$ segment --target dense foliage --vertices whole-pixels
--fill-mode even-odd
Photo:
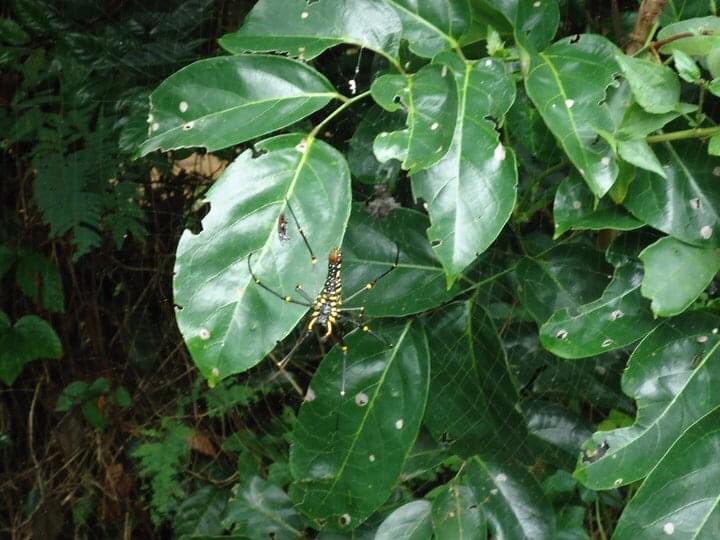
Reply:
[[[4,383],[1,430],[8,532],[46,536],[97,531],[198,538],[536,539],[714,537],[719,501],[720,343],[716,274],[720,268],[720,21],[714,1],[450,0],[257,0],[236,13],[208,0],[133,7],[118,18],[112,7],[80,2],[63,12],[40,0],[17,0],[0,23],[5,48],[0,61],[9,71],[2,109],[4,173],[15,179],[3,188],[0,275],[9,291],[0,306],[0,377]]]

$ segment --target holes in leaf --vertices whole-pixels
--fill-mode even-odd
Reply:
[[[441,244],[442,246],[442,240],[438,239],[434,239],[436,240],[432,240],[431,243],[432,247],[439,247]]]
[[[572,44],[578,43],[581,37],[581,34],[577,33],[579,34],[576,34],[568,41]]]
[[[340,526],[342,527],[346,527],[350,524],[351,520],[351,516],[348,513],[341,515],[338,521]]]
[[[187,227],[193,234],[197,235],[203,231],[202,220],[210,211],[210,203],[206,201],[196,208],[194,212],[189,215],[187,223]]]

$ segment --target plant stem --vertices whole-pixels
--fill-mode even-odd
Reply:
[[[356,102],[367,97],[372,93],[368,90],[351,98],[345,98],[342,104],[331,113],[316,126],[312,130],[309,135],[309,138],[315,138],[322,128],[326,125],[333,119]]]
[[[712,136],[716,134],[720,134],[720,126],[714,126],[716,127],[700,128],[696,128],[650,136],[646,137],[646,142],[651,143],[656,143],[677,140],[696,138],[703,138]]]
[[[598,527],[598,531],[602,540],[607,540],[607,536],[602,523],[602,517],[600,511],[600,499],[599,494],[595,500],[596,520]]]

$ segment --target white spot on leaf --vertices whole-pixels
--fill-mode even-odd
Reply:
[[[701,336],[697,336],[696,341],[701,344],[707,342],[708,340],[708,336],[702,335]]]
[[[691,208],[698,210],[700,209],[701,205],[701,200],[698,198],[694,198],[690,200],[690,204]]]
[[[395,428],[399,430],[403,428],[404,424],[404,423],[403,419],[398,419],[395,423]]]
[[[613,311],[610,315],[610,321],[614,321],[624,316],[624,312],[623,311],[618,309],[618,310]]]
[[[153,123],[151,127],[151,129],[152,131],[156,131],[160,129],[159,123]]]
[[[179,111],[183,113],[187,111],[189,107],[188,103],[185,101],[181,101],[179,104]]]
[[[147,118],[147,123],[151,124],[154,120],[154,118],[153,114],[149,114]]]
[[[609,347],[614,344],[614,341],[612,339],[608,338],[609,339],[606,339],[602,342],[601,347],[605,348]]]
[[[182,128],[183,130],[187,131],[191,130],[194,126],[194,122],[190,121],[190,122],[185,123]]]
[[[430,129],[434,131],[438,129],[439,127],[439,123],[435,122],[431,125]]]
[[[306,139],[302,139],[295,148],[298,152],[303,153],[307,150],[307,143]]]
[[[565,340],[568,336],[568,331],[563,329],[561,330],[560,330],[556,333],[555,338],[561,340]]]
[[[363,407],[368,404],[368,397],[366,393],[360,392],[355,397],[355,401],[358,406]]]
[[[507,481],[507,477],[504,473],[500,473],[495,477],[495,481],[498,483],[503,483]]]
[[[308,388],[306,394],[304,397],[304,401],[308,402],[312,402],[316,399],[316,395],[313,389],[309,387]]]
[[[375,462],[376,458],[374,454],[370,454],[368,459],[369,459],[370,462]]]
[[[712,236],[713,232],[713,230],[711,227],[706,225],[707,226],[703,226],[700,230],[700,236],[704,239],[708,239]]]
[[[219,368],[215,367],[211,369],[211,375],[214,377],[219,377],[220,373]]]
[[[564,103],[567,108],[572,108],[575,102],[571,99],[566,99]]]
[[[610,158],[607,156],[603,156],[605,157],[601,158],[601,164],[604,166],[608,166],[610,162]]]
[[[309,13],[305,11],[301,13],[301,19],[307,19],[309,17]]]
[[[199,336],[202,340],[206,340],[210,338],[210,332],[208,329],[202,328],[199,332]]]
[[[620,487],[623,483],[623,479],[621,478],[617,478],[613,483],[615,487]]]
[[[582,204],[581,202],[576,200],[577,201],[574,201],[572,205],[574,209],[578,210],[582,208]]]
[[[495,149],[494,152],[494,158],[499,161],[503,161],[506,157],[506,151],[501,142]]]
[[[718,166],[713,168],[713,175],[716,176],[720,176],[720,166]]]
[[[674,533],[675,527],[673,523],[672,522],[668,522],[663,525],[663,529],[664,533],[668,535],[672,535]]]

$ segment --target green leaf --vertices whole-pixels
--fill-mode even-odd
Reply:
[[[431,540],[433,531],[431,517],[431,503],[424,500],[416,500],[399,507],[390,514],[382,523],[378,529],[374,540]]]
[[[720,156],[720,134],[717,134],[710,138],[708,146],[708,154],[714,156]]]
[[[390,58],[398,58],[402,24],[394,10],[383,2],[372,0],[320,0],[309,4],[304,0],[259,0],[236,32],[220,37],[219,44],[231,53],[276,51],[287,53],[291,56],[311,60],[329,48],[342,43],[347,43],[370,49]]]
[[[714,95],[720,97],[720,77],[713,79],[708,85],[708,90]]]
[[[443,270],[433,253],[423,233],[428,224],[427,216],[411,209],[397,208],[384,218],[375,217],[356,204],[353,208],[343,245],[343,288],[348,296],[361,289],[391,267],[400,248],[398,267],[378,282],[372,289],[361,294],[347,305],[351,307],[365,306],[367,315],[371,317],[400,316],[423,312],[450,300],[459,293],[460,287],[446,288]]]
[[[720,46],[720,17],[710,16],[685,19],[669,25],[661,29],[657,36],[657,40],[663,40],[675,35],[688,32],[693,35],[675,40],[661,47],[659,51],[665,54],[670,54],[674,49],[679,50],[689,55],[701,56],[709,53]],[[711,35],[702,35],[706,33]]]
[[[181,540],[203,536],[220,535],[225,531],[221,521],[221,515],[225,510],[229,492],[206,485],[194,491],[182,501],[173,520],[174,535]]]
[[[647,476],[689,425],[720,404],[720,337],[718,333],[720,317],[712,313],[693,311],[663,322],[642,341],[632,354],[622,378],[623,392],[637,400],[637,418],[633,426],[595,433],[586,446],[594,448],[605,440],[610,448],[603,457],[591,463],[579,463],[574,475],[586,486],[597,491],[630,484]]]
[[[566,308],[556,312],[542,326],[540,330],[541,343],[547,350],[560,357],[569,359],[584,358],[627,346],[641,338],[656,325],[652,315],[639,291],[642,278],[642,269],[638,263],[630,262],[617,267],[612,280],[599,299],[572,310]]]
[[[412,188],[414,197],[425,199],[432,224],[427,233],[435,252],[445,268],[448,286],[452,285],[464,269],[492,244],[511,215],[517,195],[517,173],[514,153],[500,142],[493,122],[485,119],[491,117],[501,124],[515,97],[514,85],[502,62],[490,58],[474,62],[463,62],[455,54],[449,53],[433,60],[444,64],[456,76],[459,97],[458,112],[452,144],[446,156],[431,167],[412,176]]]
[[[374,80],[371,87],[372,96],[380,106],[391,112],[402,108],[407,111],[407,129],[399,131],[381,133],[375,140],[374,151],[379,161],[383,162],[390,158],[401,160],[403,168],[413,173],[431,166],[442,158],[447,152],[452,142],[457,112],[457,90],[454,78],[447,68],[436,65],[427,65],[414,74],[406,76],[398,75],[383,75]]]
[[[601,252],[581,244],[558,245],[550,251],[537,258],[524,257],[516,267],[516,275],[518,298],[536,322],[541,325],[556,311],[567,308],[573,311],[599,297],[607,285],[612,268],[604,259]]]
[[[618,153],[625,161],[643,169],[657,174],[663,178],[667,178],[666,173],[654,152],[648,143],[643,139],[628,141],[620,141],[618,144]]]
[[[252,268],[263,284],[282,295],[292,295],[296,285],[301,284],[312,295],[320,291],[325,275],[325,264],[314,265],[287,207],[288,200],[320,262],[331,249],[340,245],[350,210],[350,178],[346,163],[337,151],[322,141],[304,139],[301,133],[274,137],[257,144],[258,158],[249,149],[239,156],[206,194],[211,210],[202,221],[203,231],[196,235],[187,229],[179,240],[175,269],[174,291],[178,324],[191,354],[203,375],[217,380],[244,371],[261,361],[270,350],[297,325],[308,308],[284,302],[255,284],[248,270],[248,256],[253,253]],[[289,241],[284,243],[278,235],[278,221],[282,213],[287,218]]]
[[[712,538],[717,535],[720,471],[717,460],[717,449],[720,444],[720,407],[716,406],[681,434],[669,450],[660,460],[624,509],[613,535],[613,540],[653,540],[666,537],[693,538]]]
[[[691,305],[707,287],[720,268],[720,249],[704,249],[688,245],[669,237],[664,237],[646,248],[639,256],[644,264],[645,271],[641,288],[642,295],[652,300],[652,309],[656,316],[670,316],[680,314]]]
[[[598,35],[584,34],[577,37],[560,40],[541,53],[534,52],[525,39],[516,33],[516,38],[523,54],[523,68],[527,93],[571,160],[596,195],[600,198],[609,190],[618,174],[618,168],[611,147],[598,133],[611,133],[615,130],[608,106],[604,103],[607,87],[613,83],[618,67],[613,57],[617,49],[611,42]]]
[[[532,106],[523,88],[518,90],[516,99],[507,114],[506,124],[509,129],[512,143],[515,149],[523,145],[533,157],[546,163],[552,162],[553,154],[558,157],[559,151],[554,138],[545,124],[536,108]]]
[[[699,68],[695,62],[690,56],[678,49],[673,49],[672,53],[675,66],[678,73],[682,79],[688,82],[693,83],[699,80],[701,76],[701,73]]]
[[[622,121],[616,135],[619,140],[628,140],[643,139],[648,135],[660,129],[673,120],[681,116],[681,113],[689,114],[698,108],[694,105],[680,103],[675,111],[662,114],[653,114],[646,111],[636,103],[632,103],[626,110]]]
[[[418,56],[426,58],[433,58],[438,52],[459,47],[458,41],[468,27],[471,21],[471,14],[467,0],[424,0],[420,3],[415,0],[387,0],[388,4],[394,8],[402,22],[403,30],[403,37],[408,40],[409,49]]]
[[[364,183],[371,184],[388,184],[393,185],[398,176],[400,169],[400,161],[391,159],[383,163],[379,162],[373,153],[373,142],[379,133],[401,129],[404,125],[404,119],[401,114],[388,113],[379,107],[374,106],[363,114],[363,118],[358,125],[349,143],[347,157],[350,170],[354,178]]]
[[[622,54],[617,54],[615,58],[630,86],[636,100],[647,112],[659,114],[673,111],[679,102],[680,94],[680,83],[675,72],[671,69],[657,62],[632,57]]]
[[[333,530],[354,529],[387,500],[402,470],[404,462],[416,439],[423,415],[428,394],[429,366],[427,344],[423,328],[409,320],[384,327],[380,333],[394,345],[391,349],[374,336],[359,332],[352,333],[346,340],[348,346],[346,396],[340,395],[343,366],[340,349],[336,347],[325,356],[314,376],[306,399],[301,408],[294,432],[290,455],[291,472],[295,480],[290,489],[290,497],[301,512],[310,518],[316,527]]]
[[[192,63],[169,77],[150,95],[149,137],[138,150],[141,156],[157,149],[167,150],[192,147],[203,147],[210,151],[218,150],[246,141],[291,125],[323,107],[338,95],[325,77],[304,63],[279,56],[253,55],[240,55],[205,59]]]
[[[528,422],[528,428],[530,433],[558,450],[562,453],[557,465],[571,469],[582,446],[592,433],[586,423],[565,407],[553,403],[536,400],[523,401],[523,412]],[[576,378],[576,384],[583,384]]]
[[[642,227],[643,223],[630,216],[621,206],[616,206],[605,197],[598,201],[586,185],[578,175],[571,175],[560,183],[555,195],[553,210],[555,225],[554,239],[558,238],[568,230],[592,230],[613,229],[622,231],[633,230]]]
[[[437,540],[485,540],[487,532],[487,523],[479,505],[481,501],[477,500],[473,490],[469,487],[453,481],[445,486],[433,501],[431,511],[433,531]]]
[[[473,488],[477,500],[482,502],[482,508],[487,518],[493,537],[510,539],[531,538],[535,540],[554,540],[555,527],[552,510],[544,496],[538,483],[528,470],[511,462],[506,455],[497,460],[486,460],[479,457],[472,458],[466,465],[464,470],[466,475],[465,483]]]
[[[271,537],[277,540],[288,540],[305,538],[303,532],[304,526],[301,518],[294,508],[286,493],[278,487],[258,477],[254,476],[242,485],[238,485],[233,488],[235,496],[228,501],[227,509],[221,523],[227,529],[232,529],[233,533],[241,535],[251,540],[266,540]]]
[[[39,359],[59,359],[62,355],[62,345],[57,335],[49,323],[34,315],[24,316],[11,325],[10,319],[0,310],[0,378],[8,385],[12,385],[27,363]]]
[[[720,247],[720,235],[717,229],[720,224],[720,192],[716,189],[719,171],[716,160],[708,156],[705,147],[694,142],[671,144],[667,143],[656,147],[659,158],[667,175],[667,180],[661,180],[656,175],[639,169],[636,178],[630,186],[624,204],[636,218],[684,242],[701,247]]]
[[[518,397],[508,368],[506,356],[492,321],[479,303],[469,301],[453,303],[436,312],[426,321],[432,374],[425,424],[435,439],[447,442],[452,452],[465,458],[478,454],[486,457],[499,457],[511,447],[517,450],[522,460],[523,442],[527,436],[524,421],[515,407]]]
[[[26,44],[30,39],[30,37],[26,31],[15,21],[11,19],[0,18],[0,36],[2,36],[2,41],[10,45],[18,46]]]
[[[64,309],[64,296],[62,280],[59,269],[44,256],[34,253],[19,253],[19,260],[16,271],[16,282],[25,295],[38,305],[52,313],[62,313]]]
[[[65,387],[58,398],[55,409],[55,411],[62,412],[66,412],[76,405],[83,402],[88,396],[88,391],[89,385],[82,381],[74,381]]]

